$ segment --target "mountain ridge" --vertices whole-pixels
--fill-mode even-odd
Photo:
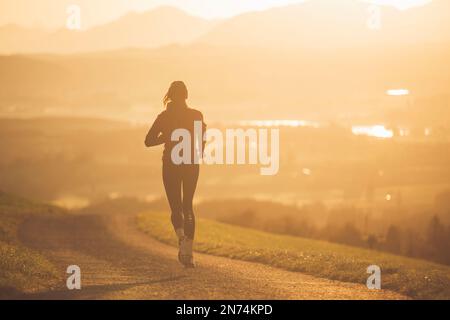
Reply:
[[[132,47],[154,48],[176,43],[189,43],[207,31],[215,22],[193,16],[175,7],[163,6],[144,12],[129,12],[118,19],[103,25],[96,26],[86,30],[74,31],[62,28],[51,31],[37,30],[9,24],[0,28],[0,53],[10,54],[15,53],[70,53],[109,50]]]
[[[423,43],[450,42],[450,1],[437,1],[423,6],[411,8],[407,10],[399,10],[390,6],[380,6],[380,14],[379,27],[375,24],[373,29],[370,28],[371,19],[377,19],[373,12],[369,10],[370,4],[355,0],[338,1],[328,0],[315,0],[264,11],[247,13],[227,20],[218,25],[205,35],[201,37],[200,42],[221,45],[294,48],[292,47],[321,47],[326,48],[404,44],[405,45]]]
[[[328,48],[366,46],[403,45],[450,42],[450,0],[436,0],[426,5],[414,7],[407,10],[399,10],[392,6],[380,5],[380,30],[371,30],[368,26],[373,12],[369,12],[370,4],[357,0],[336,1],[332,0],[311,0],[303,3],[291,4],[264,10],[244,13],[231,18],[220,20],[209,20],[194,16],[180,9],[169,6],[161,6],[145,12],[130,12],[111,22],[78,32],[62,29],[52,32],[24,28],[19,26],[9,25],[0,28],[0,53],[70,53],[112,50],[132,47],[153,48],[176,44],[187,44],[195,42],[223,46],[243,46],[293,48],[311,47]]]

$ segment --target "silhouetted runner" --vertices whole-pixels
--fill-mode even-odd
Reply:
[[[160,113],[147,134],[144,144],[148,147],[164,144],[162,173],[164,185],[171,210],[171,220],[179,241],[179,260],[185,267],[194,267],[192,250],[195,231],[195,216],[193,210],[193,199],[199,175],[199,165],[192,163],[175,164],[172,158],[172,150],[180,141],[172,141],[172,133],[178,129],[185,129],[189,131],[191,138],[191,159],[195,159],[195,153],[199,151],[194,142],[196,138],[194,135],[194,121],[201,121],[202,125],[202,132],[205,132],[206,126],[203,121],[203,116],[201,112],[188,107],[186,101],[188,97],[188,91],[186,85],[181,81],[175,81],[171,85],[163,100],[166,110]],[[204,140],[201,139],[202,147],[204,151]]]

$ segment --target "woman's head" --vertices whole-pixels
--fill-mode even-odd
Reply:
[[[165,106],[167,106],[170,102],[177,103],[185,103],[185,101],[188,97],[188,91],[186,86],[183,81],[174,81],[170,86],[165,96],[163,101]]]

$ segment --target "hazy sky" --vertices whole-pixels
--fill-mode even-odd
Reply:
[[[69,5],[76,4],[80,6],[82,10],[82,21],[85,28],[96,24],[100,24],[114,19],[132,10],[139,11],[147,10],[160,5],[169,5],[176,6],[195,15],[202,16],[208,18],[227,17],[248,11],[259,10],[286,4],[300,2],[305,0],[0,0],[0,25],[11,23],[28,26],[32,26],[59,27],[64,25],[66,20],[66,10]],[[393,4],[400,8],[407,8],[408,6],[415,5],[430,1],[431,0],[372,0],[370,1],[386,4]]]

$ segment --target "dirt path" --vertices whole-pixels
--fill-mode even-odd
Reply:
[[[196,255],[197,269],[185,269],[180,266],[176,258],[176,249],[156,241],[137,230],[134,217],[127,215],[108,216],[104,215],[72,215],[53,218],[33,217],[26,221],[20,229],[19,236],[24,244],[45,254],[61,271],[61,277],[65,279],[67,265],[80,265],[82,276],[82,290],[70,291],[66,289],[64,280],[60,289],[48,292],[43,292],[27,295],[31,299],[224,299],[405,299],[401,295],[386,291],[374,292],[369,290],[363,285],[346,283],[321,279],[299,273],[286,271],[258,264],[200,254]]]

